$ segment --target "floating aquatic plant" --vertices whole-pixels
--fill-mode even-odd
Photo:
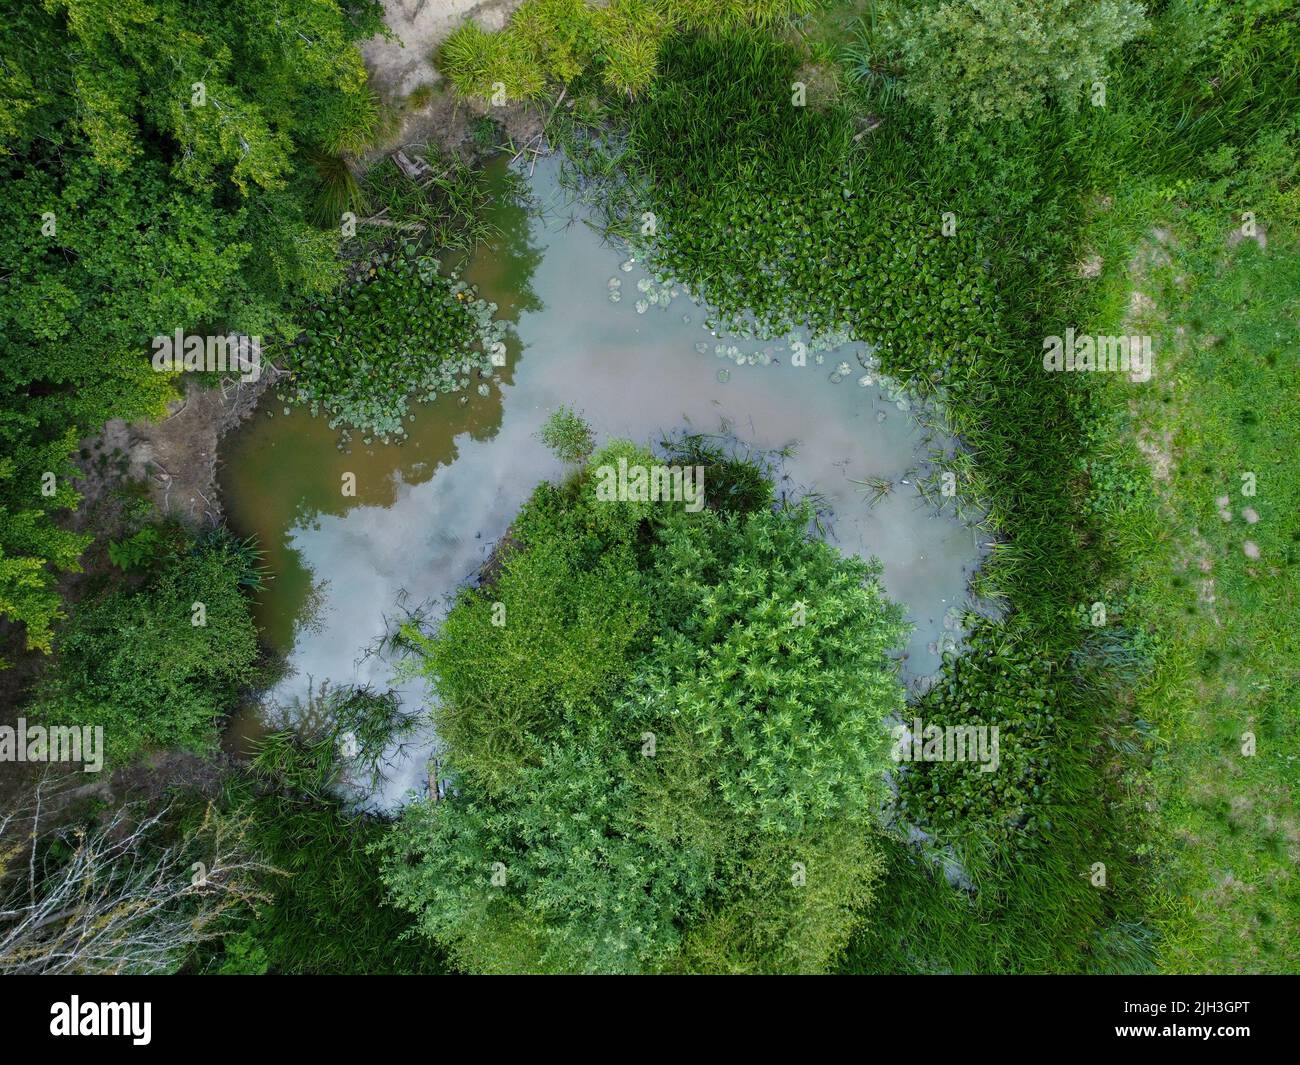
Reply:
[[[369,439],[404,439],[410,399],[429,402],[439,395],[466,390],[474,378],[480,379],[478,394],[486,396],[493,369],[492,350],[502,341],[505,325],[493,318],[497,306],[478,297],[474,289],[455,276],[441,273],[437,261],[408,245],[397,252],[378,254],[336,297],[308,312],[304,334],[291,350],[289,383],[280,399],[308,407],[313,415],[327,415],[331,427],[363,431]]]

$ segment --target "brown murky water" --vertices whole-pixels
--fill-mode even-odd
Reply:
[[[381,635],[401,596],[411,603],[444,599],[475,574],[539,479],[559,476],[562,467],[537,440],[538,429],[557,406],[581,409],[601,440],[619,436],[650,444],[678,429],[728,433],[759,449],[795,448],[782,466],[785,490],[817,492],[829,511],[828,536],[842,550],[880,558],[886,590],[905,605],[916,628],[903,665],[912,679],[935,669],[949,611],[966,603],[966,583],[980,555],[975,531],[930,507],[915,490],[916,473],[932,448],[946,444],[872,386],[861,386],[860,345],[850,345],[796,368],[782,346],[729,340],[745,355],[776,347],[771,365],[738,365],[734,357],[715,357],[716,338],[702,326],[706,314],[682,294],[638,312],[637,302],[659,291],[637,266],[625,271],[621,254],[604,245],[557,185],[554,160],[537,166],[530,210],[503,190],[496,217],[503,238],[473,259],[466,274],[515,326],[501,378],[490,396],[444,396],[418,410],[405,444],[336,450],[336,434],[302,411],[286,416],[272,395],[255,418],[223,444],[222,488],[230,523],[238,533],[258,535],[275,578],[263,591],[256,615],[268,641],[287,655],[292,672],[270,695],[280,706],[322,680],[390,685],[390,667],[361,653]],[[410,788],[423,789],[427,744],[394,766],[374,804],[392,805]],[[280,724],[273,709],[263,709],[233,723],[233,745],[265,724]],[[872,507],[860,480],[888,478],[896,488]],[[356,498],[342,496],[343,474],[356,474]],[[427,697],[418,685],[407,685],[403,697],[417,705]],[[843,361],[853,372],[836,384],[830,378]],[[615,278],[622,299],[608,298]]]

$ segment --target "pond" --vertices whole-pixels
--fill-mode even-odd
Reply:
[[[233,721],[227,743],[237,752],[263,728],[285,725],[283,709],[323,682],[390,687],[392,665],[363,653],[381,637],[402,603],[443,602],[477,573],[538,481],[563,475],[564,467],[538,440],[538,430],[554,409],[566,404],[584,413],[600,441],[619,436],[649,445],[682,430],[720,435],[761,450],[791,448],[780,464],[779,492],[794,496],[816,492],[828,539],[841,550],[881,559],[884,586],[916,627],[902,659],[903,677],[915,683],[938,667],[943,640],[952,639],[980,553],[977,531],[922,499],[916,485],[930,455],[953,444],[920,421],[864,367],[865,345],[807,354],[805,366],[794,365],[791,344],[715,337],[705,324],[707,312],[684,295],[647,277],[641,266],[604,242],[559,184],[557,159],[540,161],[530,178],[493,167],[499,239],[470,259],[465,275],[512,325],[505,366],[488,394],[446,395],[416,410],[403,444],[364,446],[358,433],[345,453],[325,421],[298,409],[289,414],[269,391],[256,416],[222,443],[221,486],[229,523],[238,534],[258,536],[272,575],[255,610],[266,641],[287,657],[289,671],[259,706]],[[426,760],[434,738],[428,734],[392,764],[380,789],[360,799],[370,807],[390,807],[426,787]],[[399,688],[407,706],[426,705],[428,695],[418,683]],[[893,489],[877,500],[863,481],[892,481]],[[355,496],[343,495],[344,474],[355,474]]]

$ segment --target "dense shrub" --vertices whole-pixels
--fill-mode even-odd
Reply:
[[[844,559],[823,543],[807,539],[804,528],[784,513],[767,511],[744,518],[719,519],[711,513],[692,523],[679,516],[668,519],[654,557],[654,587],[673,590],[672,601],[657,607],[662,621],[654,651],[631,685],[626,713],[636,722],[652,728],[658,706],[671,706],[684,725],[701,736],[721,793],[737,818],[753,821],[763,831],[793,832],[861,802],[865,785],[879,769],[882,753],[881,716],[901,709],[901,693],[891,671],[864,668],[867,663],[881,663],[904,634],[900,608],[885,601],[876,584],[879,569],[857,559]]]
[[[152,371],[149,340],[181,330],[277,335],[294,332],[289,316],[297,295],[326,293],[339,280],[337,229],[319,230],[306,220],[311,187],[296,149],[333,147],[363,137],[374,106],[354,40],[376,31],[380,5],[293,0],[276,5],[164,0],[123,10],[79,0],[53,0],[45,4],[7,4],[0,25],[0,177],[7,192],[0,206],[0,331],[5,349],[0,386],[0,615],[25,624],[27,646],[47,650],[59,607],[57,573],[75,570],[88,539],[56,524],[54,515],[77,502],[68,459],[79,440],[112,419],[160,415],[173,392],[173,375]]]
[[[596,471],[621,460],[651,464],[650,453],[618,441],[591,456],[583,475],[561,487],[542,484],[517,518],[505,557],[489,566],[484,587],[462,594],[435,634],[408,625],[406,636],[439,700],[434,717],[456,782],[446,800],[412,805],[384,846],[385,878],[396,900],[466,968],[477,971],[824,970],[841,951],[869,899],[877,870],[871,820],[887,761],[884,718],[902,704],[891,651],[904,636],[900,610],[881,595],[873,565],[843,558],[808,534],[812,512],[802,507],[776,509],[759,493],[754,510],[688,512],[680,504],[601,500]]]
[[[709,857],[698,845],[684,846],[645,830],[637,815],[630,743],[620,750],[596,738],[573,737],[542,752],[537,764],[518,772],[500,801],[476,793],[471,779],[465,779],[452,799],[439,804],[417,803],[404,818],[389,850],[402,858],[388,863],[386,877],[394,902],[418,914],[421,930],[446,945],[465,969],[486,972],[635,972],[655,964],[677,947],[680,926],[697,912],[712,879]]]
[[[584,722],[599,713],[628,663],[644,646],[648,608],[645,590],[628,542],[602,541],[560,514],[544,531],[537,528],[536,511],[520,528],[521,547],[508,547],[491,587],[464,592],[434,639],[413,631],[410,640],[427,654],[429,671],[437,677],[440,703],[435,712],[437,731],[455,749],[459,763],[494,790],[525,762],[534,759],[542,739],[566,722]],[[550,489],[543,489],[538,502],[544,506]]]
[[[1142,5],[1131,0],[925,0],[920,4],[891,3],[880,14],[880,47],[896,54],[904,69],[903,90],[909,101],[930,111],[943,124],[956,117],[977,124],[994,119],[1015,120],[1051,101],[1070,111],[1077,108],[1085,90],[1106,79],[1106,57],[1145,28]]]
[[[846,932],[873,922],[859,922],[858,915],[871,907],[884,865],[880,845],[871,820],[849,817],[824,824],[795,836],[775,836],[763,839],[754,855],[736,870],[728,900],[689,932],[679,956],[670,965],[674,971],[693,973],[760,974],[813,974],[825,972],[837,961],[848,943]]]
[[[243,586],[256,580],[256,561],[245,544],[223,535],[210,536],[190,545],[174,532],[173,543],[139,585],[115,584],[81,601],[54,639],[57,656],[38,686],[31,709],[42,723],[75,726],[103,726],[106,760],[117,763],[143,749],[170,746],[205,753],[215,746],[219,720],[237,706],[243,690],[257,680],[258,643]]]

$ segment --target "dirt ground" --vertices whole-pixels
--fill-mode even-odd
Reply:
[[[360,49],[371,76],[372,85],[388,99],[403,98],[421,85],[438,83],[442,80],[433,64],[433,54],[436,46],[469,17],[488,30],[499,30],[520,0],[383,0],[386,23],[392,32],[392,37],[378,36],[362,44]]]
[[[74,522],[80,529],[93,522],[98,528],[106,517],[95,509],[110,489],[125,480],[147,483],[150,496],[161,512],[195,525],[220,523],[222,512],[216,484],[218,444],[222,435],[251,415],[261,395],[279,373],[266,364],[258,382],[226,381],[221,387],[205,388],[192,379],[185,382],[185,396],[171,403],[167,417],[159,421],[128,424],[120,420],[109,421],[101,434],[83,441],[81,458],[83,503]]]
[[[386,105],[401,117],[394,133],[368,159],[369,163],[406,145],[434,144],[468,157],[479,150],[470,143],[470,124],[475,118],[490,111],[518,146],[533,141],[542,130],[535,111],[520,105],[492,108],[481,102],[459,99],[433,64],[437,48],[446,37],[469,18],[488,30],[499,30],[521,0],[384,0],[385,20],[392,35],[377,36],[361,44],[360,49],[374,87]],[[414,109],[407,101],[413,91],[428,86],[434,90],[427,105]]]

